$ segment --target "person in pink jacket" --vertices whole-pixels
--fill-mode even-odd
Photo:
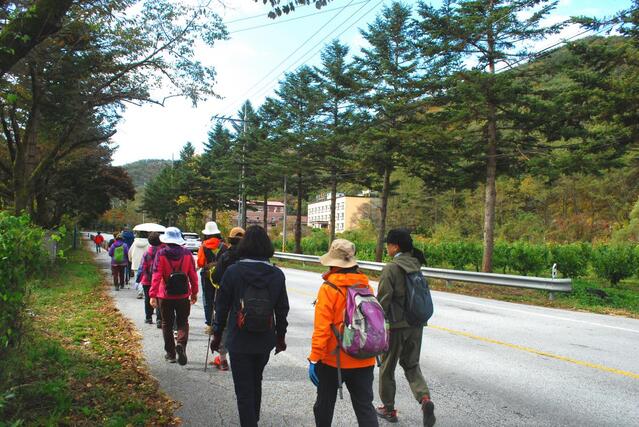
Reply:
[[[157,255],[166,245],[160,242],[160,234],[157,232],[151,232],[148,237],[149,247],[142,257],[142,260],[138,272],[139,279],[135,280],[140,282],[143,288],[144,294],[145,318],[145,323],[152,324],[153,322],[152,317],[154,310],[150,303],[150,290],[152,282],[153,268]],[[158,306],[155,310],[157,327],[161,329],[161,317]]]
[[[164,358],[172,363],[178,362],[181,366],[187,363],[186,349],[189,329],[188,319],[190,312],[190,306],[197,301],[198,283],[194,260],[191,252],[182,246],[185,242],[179,229],[175,227],[169,227],[159,239],[168,246],[157,254],[153,271],[151,287],[149,291],[151,306],[160,308],[163,335],[166,353]],[[173,334],[173,328],[174,320],[177,324],[177,340]]]

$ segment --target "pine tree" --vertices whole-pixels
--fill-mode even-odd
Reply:
[[[497,72],[528,58],[531,53],[519,47],[533,40],[541,39],[549,34],[558,32],[562,25],[542,26],[542,20],[556,7],[557,1],[536,0],[446,0],[439,10],[424,2],[419,3],[421,46],[425,55],[439,55],[445,59],[448,75],[442,79],[446,96],[445,106],[458,127],[475,127],[474,142],[477,148],[483,148],[485,165],[484,247],[482,271],[491,271],[494,239],[496,191],[496,179],[498,172],[498,158],[508,156],[517,143],[504,137],[504,128],[511,124],[517,111],[517,100],[522,98],[522,87],[515,84],[511,74]]]
[[[292,185],[297,197],[295,231],[295,253],[301,253],[302,221],[303,202],[307,200],[309,191],[318,184],[316,177],[321,160],[319,153],[319,129],[317,118],[321,104],[321,95],[317,81],[311,68],[304,66],[293,73],[287,73],[277,90],[279,109],[280,113],[278,127],[279,136],[289,168],[289,173],[293,175]]]
[[[412,33],[414,28],[410,7],[395,2],[391,6],[384,8],[380,16],[361,33],[371,46],[362,49],[362,55],[355,58],[358,71],[358,83],[364,92],[358,98],[358,103],[366,117],[358,146],[358,155],[361,161],[361,167],[369,170],[381,180],[381,209],[376,251],[376,261],[382,260],[388,201],[392,188],[391,175],[398,165],[406,144],[412,137],[419,97],[421,93],[418,63],[418,54]]]
[[[336,214],[336,200],[339,175],[345,175],[352,167],[353,161],[352,150],[354,143],[352,128],[355,106],[353,101],[356,93],[356,84],[353,66],[347,59],[349,47],[335,40],[325,47],[321,54],[322,66],[314,69],[319,79],[323,97],[321,111],[322,116],[321,120],[327,125],[322,140],[325,152],[323,164],[330,174],[329,183],[331,196],[329,234],[329,243],[335,239]]]

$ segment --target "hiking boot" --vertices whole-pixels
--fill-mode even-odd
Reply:
[[[119,287],[117,285],[115,288],[115,291],[119,291]]]
[[[153,322],[151,318],[147,318],[146,320],[145,318],[145,323],[148,324],[152,324]]]
[[[385,406],[381,406],[376,409],[376,410],[378,417],[379,417],[387,421],[393,423],[398,423],[397,410],[388,410]]]
[[[434,427],[436,420],[434,413],[434,405],[428,396],[422,398],[421,404],[421,408],[423,413],[423,425],[426,427]]]
[[[165,353],[165,360],[169,362],[170,363],[176,363],[176,359],[175,355],[171,355],[167,353],[166,355]]]
[[[143,299],[144,297],[144,295],[140,293],[137,294],[137,299]]]
[[[157,321],[156,324],[157,328],[159,329],[163,328],[162,327],[161,321]]]
[[[187,364],[187,358],[184,346],[180,344],[177,344],[176,346],[177,360],[180,365],[183,366]]]
[[[218,355],[212,360],[211,364],[215,366],[219,369],[221,364],[220,356]]]
[[[229,365],[227,360],[225,359],[223,360],[222,360],[218,368],[219,369],[222,371],[228,371],[229,369]]]

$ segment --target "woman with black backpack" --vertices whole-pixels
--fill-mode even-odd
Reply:
[[[185,242],[179,229],[175,227],[169,227],[159,239],[168,246],[158,252],[153,272],[151,288],[149,292],[151,305],[155,308],[159,305],[161,314],[162,328],[166,354],[164,359],[175,364],[177,354],[177,362],[181,365],[187,364],[186,348],[189,330],[188,318],[190,313],[190,306],[197,301],[198,287],[198,281],[193,258],[191,252],[182,246]],[[177,345],[173,332],[174,320],[177,324]]]
[[[256,427],[260,417],[262,382],[262,373],[269,359],[271,350],[275,347],[275,354],[286,349],[285,338],[289,305],[283,272],[268,261],[274,254],[273,245],[264,229],[259,226],[250,226],[247,230],[237,249],[238,262],[228,267],[222,279],[216,300],[216,306],[214,324],[214,337],[211,343],[211,350],[215,352],[219,349],[224,329],[229,328],[226,344],[229,353],[241,427]]]

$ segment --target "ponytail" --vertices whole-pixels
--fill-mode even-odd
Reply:
[[[411,252],[413,257],[414,257],[419,261],[421,265],[426,266],[426,259],[424,253],[419,249],[415,247],[414,246]]]

